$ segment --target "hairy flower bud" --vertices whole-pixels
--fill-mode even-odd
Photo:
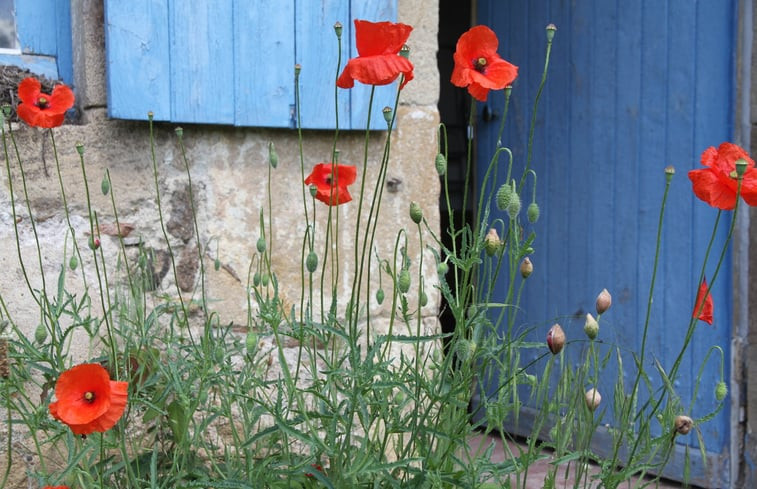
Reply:
[[[538,204],[535,202],[531,202],[527,209],[527,217],[529,222],[533,224],[537,222],[540,216],[540,210]]]
[[[428,297],[425,291],[421,291],[419,298],[419,303],[421,307],[425,307],[427,305],[428,301]]]
[[[100,240],[98,237],[90,236],[88,243],[88,245],[91,250],[98,250],[101,244]]]
[[[44,324],[40,323],[35,330],[34,334],[35,342],[40,345],[44,343],[47,338],[48,334],[47,329]]]
[[[504,211],[508,208],[511,198],[513,192],[512,187],[507,182],[500,186],[496,194],[496,205],[499,210]]]
[[[402,269],[399,275],[398,280],[398,288],[401,293],[407,293],[409,289],[411,281],[410,272],[406,269]]]
[[[592,340],[596,339],[599,331],[599,325],[595,318],[589,313],[587,313],[585,322],[584,327],[584,331],[588,338]]]
[[[458,340],[456,351],[459,359],[464,362],[471,359],[475,354],[477,347],[476,343],[472,341],[464,339]]]
[[[443,176],[446,172],[447,168],[447,158],[441,153],[437,153],[435,160],[435,167],[437,172],[439,176]]]
[[[266,243],[265,239],[261,236],[257,241],[256,246],[258,252],[261,253],[265,252],[266,248]]]
[[[251,331],[246,335],[245,342],[246,350],[248,355],[252,355],[256,352],[258,345],[258,335]]]
[[[72,255],[69,260],[69,267],[71,270],[75,270],[77,268],[78,264],[78,257],[77,259],[76,255]]]
[[[484,249],[488,256],[492,256],[500,250],[502,243],[497,232],[495,228],[490,228],[487,234],[484,239]]]
[[[513,189],[510,196],[510,200],[507,206],[507,212],[510,219],[512,220],[516,219],[520,211],[522,206],[520,197],[515,189]]]
[[[585,400],[587,407],[590,411],[595,411],[598,406],[600,405],[602,398],[598,390],[594,388],[590,388],[585,394]]]
[[[609,309],[612,303],[612,299],[611,295],[605,287],[600,293],[597,297],[596,302],[596,308],[597,314],[601,315]]]
[[[524,279],[529,277],[533,271],[533,265],[529,257],[525,257],[522,262],[520,266],[520,271],[521,275]]]
[[[715,391],[715,396],[717,401],[721,401],[726,397],[728,392],[728,388],[725,382],[721,380],[717,383]]]
[[[383,302],[385,298],[385,294],[383,289],[379,288],[376,293],[376,300],[379,305],[381,305]]]
[[[689,433],[693,427],[693,420],[689,416],[681,415],[677,415],[674,421],[674,425],[676,432],[682,435],[685,435]]]
[[[552,354],[558,354],[563,349],[566,339],[565,335],[563,330],[559,324],[554,324],[548,332],[546,340],[549,348]]]
[[[274,146],[273,142],[269,142],[269,162],[270,166],[274,169],[276,169],[279,161],[279,158]]]
[[[422,210],[420,206],[417,202],[413,201],[410,205],[409,212],[411,219],[415,224],[419,224],[422,220],[423,214]]]
[[[110,190],[110,181],[107,174],[105,175],[104,175],[102,180],[101,183],[101,191],[104,196],[107,196]]]
[[[445,262],[440,262],[437,266],[437,273],[441,276],[446,276],[447,272],[449,271],[449,267],[447,263]]]

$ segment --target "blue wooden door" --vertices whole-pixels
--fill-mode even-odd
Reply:
[[[501,55],[521,68],[514,85],[503,143],[514,150],[516,165],[523,165],[533,102],[544,64],[545,26],[553,22],[557,27],[546,86],[537,113],[533,166],[538,175],[537,197],[542,217],[532,228],[536,233],[533,275],[528,279],[517,324],[534,328],[532,339],[542,341],[551,321],[559,320],[569,339],[583,338],[583,314],[594,311],[594,298],[606,286],[614,296],[613,308],[602,318],[601,341],[639,350],[652,271],[658,215],[664,186],[664,168],[672,164],[676,170],[667,205],[661,255],[650,325],[649,352],[644,366],[657,384],[653,360],[669,369],[681,345],[692,311],[700,268],[717,211],[694,197],[686,172],[698,166],[702,150],[734,139],[736,1],[651,0],[647,1],[480,0],[477,23],[491,26],[499,36]],[[713,290],[716,316],[712,327],[700,321],[675,386],[688,407],[700,365],[711,345],[721,345],[726,357],[724,379],[730,378],[728,361],[732,326],[732,267],[729,254]],[[701,427],[709,456],[707,468],[692,449],[692,478],[708,487],[729,486],[730,408],[725,409]],[[710,362],[704,371],[692,416],[710,412],[717,406],[712,390],[721,378],[717,362]],[[477,120],[478,168],[483,168],[492,156],[500,118],[486,121],[482,116]],[[478,114],[501,114],[505,96],[498,92],[478,107]],[[617,371],[609,370],[599,383],[610,401]],[[713,249],[720,250],[728,228],[722,224]],[[679,443],[696,443],[695,437],[679,438]]]

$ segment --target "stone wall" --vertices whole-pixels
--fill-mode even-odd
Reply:
[[[273,171],[270,196],[273,210],[274,245],[273,268],[282,285],[282,296],[293,303],[299,295],[302,239],[305,228],[302,213],[302,183],[296,131],[202,125],[190,125],[183,128],[199,230],[197,237],[191,216],[189,188],[183,159],[172,124],[155,124],[155,153],[160,201],[177,274],[169,273],[170,256],[159,217],[147,123],[108,119],[102,0],[73,0],[72,7],[75,84],[79,121],[53,130],[71,221],[80,239],[89,233],[84,180],[76,144],[84,145],[84,162],[93,208],[101,225],[114,225],[115,217],[110,198],[99,191],[104,172],[109,171],[119,221],[134,227],[123,242],[134,249],[140,244],[152,252],[155,288],[170,295],[179,289],[189,296],[198,286],[200,263],[196,242],[206,248],[203,261],[207,275],[207,293],[221,323],[247,324],[247,271],[260,233],[260,209],[267,205],[268,144],[273,141],[279,155],[279,167]],[[399,227],[407,228],[409,244],[417,242],[417,231],[407,214],[410,201],[418,201],[432,228],[438,228],[439,181],[434,171],[439,80],[436,63],[438,0],[399,0],[399,21],[415,26],[409,41],[416,77],[402,93],[387,179],[393,185],[385,189],[376,246],[382,256],[390,257]],[[15,124],[14,133],[20,149],[32,213],[41,249],[46,288],[54,293],[59,273],[72,251],[49,131]],[[17,253],[7,171],[2,171],[0,198],[0,266],[4,271],[0,293],[14,320],[31,335],[39,322],[39,313],[27,287]],[[42,288],[31,218],[26,209],[18,165],[12,157],[11,169],[21,253],[32,288]],[[340,226],[338,243],[344,258],[339,293],[344,304],[349,294],[352,241],[357,200],[339,207]],[[333,136],[332,132],[304,131],[305,173],[316,163],[329,160]],[[340,162],[357,165],[362,174],[364,133],[340,133]],[[422,314],[432,323],[439,304],[433,286],[436,275],[432,255],[426,252],[424,274],[430,299]],[[376,178],[386,132],[372,133],[366,170],[369,183]],[[103,232],[100,238],[105,257],[114,260],[118,253],[118,239]],[[86,279],[95,292],[101,286],[85,257]],[[420,252],[416,243],[409,247],[414,266],[418,265]],[[69,272],[68,285],[75,289],[82,275]],[[89,344],[74,345],[79,355],[87,357]],[[374,304],[372,314],[388,316],[388,311]]]

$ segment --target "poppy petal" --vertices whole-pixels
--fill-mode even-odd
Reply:
[[[710,168],[694,170],[689,171],[688,175],[693,185],[693,193],[700,199],[712,206],[724,210],[731,210],[735,207],[736,199],[736,193],[728,186],[721,184],[716,172]]]
[[[46,110],[53,112],[65,113],[68,110],[74,105],[75,99],[73,92],[69,87],[63,84],[58,84],[53,89],[48,106]]]
[[[394,81],[402,73],[412,73],[413,67],[412,63],[408,60],[398,55],[394,54],[354,58],[348,61],[342,74],[337,81],[337,85],[342,88],[350,88],[354,84],[352,79],[368,85],[385,85]],[[351,81],[346,82],[347,78]]]
[[[475,59],[482,57],[487,57],[495,53],[498,48],[498,39],[494,31],[484,25],[479,25],[473,27],[463,34],[459,39],[456,46],[456,53],[459,53],[460,57],[470,63]]]
[[[713,317],[714,305],[712,297],[708,290],[706,279],[703,279],[698,291],[693,314],[693,317],[706,322],[711,325],[713,321]]]
[[[18,96],[20,101],[26,104],[31,104],[33,105],[37,103],[37,99],[40,94],[41,88],[41,83],[35,78],[31,77],[27,77],[20,82],[18,86]]]
[[[490,89],[483,86],[473,81],[468,87],[468,91],[477,101],[485,102],[487,98]]]
[[[378,55],[392,54],[396,55],[407,41],[413,28],[408,25],[400,23],[384,22],[372,22],[364,20],[355,19],[354,23],[355,27],[355,35],[357,51],[360,57],[366,57]]]

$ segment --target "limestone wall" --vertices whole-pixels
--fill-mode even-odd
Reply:
[[[168,264],[170,256],[159,218],[147,123],[108,119],[107,113],[102,0],[73,0],[72,7],[76,96],[81,121],[53,130],[73,228],[80,238],[89,232],[84,181],[75,143],[84,144],[84,162],[93,206],[101,225],[113,225],[115,218],[110,199],[99,191],[106,169],[110,174],[119,220],[134,227],[124,242],[135,251],[139,243],[152,251],[156,290],[175,296],[175,282],[188,297],[198,286],[200,266],[190,208],[189,189],[183,161],[172,124],[155,125],[157,177],[165,223],[178,273],[175,278]],[[259,235],[259,210],[267,204],[268,144],[274,142],[280,161],[271,181],[274,236],[273,269],[281,281],[283,298],[294,303],[299,296],[300,253],[305,226],[302,216],[302,183],[296,131],[189,124],[183,128],[198,220],[199,241],[206,249],[207,292],[222,323],[246,324],[247,314],[247,274]],[[387,179],[393,185],[385,190],[377,239],[378,253],[388,258],[394,246],[397,229],[407,227],[413,267],[419,263],[417,232],[407,213],[410,201],[418,201],[432,227],[438,227],[438,181],[434,169],[439,82],[436,61],[438,14],[438,0],[399,0],[399,21],[415,26],[409,42],[416,76],[402,94]],[[65,254],[71,255],[71,242],[65,247],[68,229],[49,132],[19,124],[14,126],[27,181],[28,194],[41,249],[46,288],[54,295]],[[15,321],[31,334],[41,318],[27,287],[16,249],[8,176],[5,169],[0,177],[0,266],[3,270],[0,293]],[[35,290],[42,287],[32,226],[25,204],[18,165],[11,157],[11,170],[21,248],[29,280]],[[351,280],[351,257],[357,201],[340,207],[339,245],[343,259],[339,293],[346,300]],[[322,131],[305,131],[304,139],[306,175],[313,164],[329,159],[333,134]],[[357,165],[361,175],[364,133],[341,133],[339,145],[341,162]],[[436,274],[431,253],[426,252],[424,272],[430,300],[422,313],[429,319],[436,316],[438,299],[433,288]],[[371,135],[367,174],[369,183],[375,179],[386,133],[378,132]],[[101,239],[105,256],[115,260],[119,240],[102,232]],[[85,263],[86,279],[95,292],[100,286],[90,263]],[[69,273],[69,286],[75,289],[80,273]],[[389,314],[374,303],[373,315]],[[86,357],[88,345],[75,346]],[[221,268],[215,271],[215,259],[220,260]]]

